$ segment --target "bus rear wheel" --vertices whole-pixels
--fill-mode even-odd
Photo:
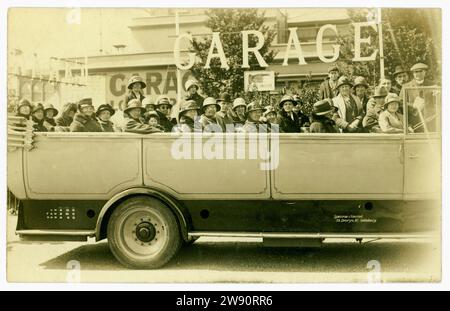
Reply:
[[[119,262],[129,268],[154,269],[162,267],[172,259],[179,249],[181,245],[181,238],[179,228],[175,217],[168,207],[161,202],[151,197],[134,197],[124,202],[114,210],[108,223],[107,232],[108,243],[112,252]]]

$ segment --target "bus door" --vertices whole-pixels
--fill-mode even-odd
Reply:
[[[405,137],[404,148],[405,163],[404,180],[404,187],[405,199],[408,203],[409,219],[408,223],[413,224],[430,227],[430,222],[436,223],[439,213],[441,185],[441,125],[440,121],[441,111],[441,89],[437,87],[417,87],[415,88],[409,88],[405,90],[404,102],[407,113],[404,114],[405,124],[408,124],[408,132]]]

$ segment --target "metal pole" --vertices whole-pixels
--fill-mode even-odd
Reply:
[[[383,42],[382,23],[381,8],[378,8],[378,15],[377,13],[379,32],[379,44],[380,64],[380,78],[383,79],[385,78],[384,57],[383,46]]]
[[[178,114],[179,110],[181,103],[182,83],[181,73],[180,69],[176,66],[177,84],[177,102],[174,108],[173,106],[172,109],[176,108],[178,111],[171,111],[172,117],[175,113],[177,121],[178,121]],[[177,37],[180,35],[179,18],[179,14],[177,9],[175,9],[175,33]]]

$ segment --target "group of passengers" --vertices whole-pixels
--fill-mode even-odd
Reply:
[[[375,89],[372,96],[368,96],[369,86],[363,77],[356,77],[353,82],[345,76],[341,76],[337,66],[331,66],[328,71],[328,78],[320,85],[319,94],[320,100],[313,105],[313,113],[308,116],[301,112],[302,103],[296,96],[284,95],[277,106],[262,106],[257,102],[248,103],[240,97],[234,99],[227,93],[222,93],[218,99],[211,97],[204,98],[199,92],[199,84],[194,80],[188,80],[185,85],[187,93],[179,106],[173,107],[173,103],[168,96],[159,96],[154,103],[142,93],[147,84],[138,76],[131,77],[127,86],[129,91],[126,97],[123,113],[123,124],[114,124],[110,118],[117,112],[108,104],[102,104],[95,109],[91,98],[83,98],[76,104],[67,102],[58,118],[59,111],[49,104],[45,106],[39,103],[33,106],[26,98],[19,103],[17,115],[33,121],[34,130],[39,132],[54,131],[87,132],[127,132],[145,134],[167,132],[259,132],[278,131],[284,133],[308,132],[313,133],[362,133],[366,132],[385,133],[402,133],[404,129],[401,94],[404,87],[428,86],[433,84],[424,79],[428,66],[418,62],[411,69],[414,79],[408,83],[408,71],[398,66],[393,76],[395,81],[394,86],[389,79],[383,78]],[[175,107],[178,113],[176,118],[171,112]],[[424,109],[423,105],[414,109]]]

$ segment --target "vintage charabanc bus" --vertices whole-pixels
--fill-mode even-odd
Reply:
[[[9,125],[8,158],[8,187],[20,201],[16,232],[23,239],[43,241],[78,241],[93,237],[98,241],[107,239],[112,252],[123,265],[135,268],[155,268],[163,266],[176,254],[181,245],[190,243],[199,237],[257,237],[270,246],[313,246],[332,238],[371,239],[387,238],[392,239],[435,237],[440,235],[441,186],[440,182],[441,148],[440,113],[440,88],[429,87],[419,90],[433,100],[426,104],[434,107],[434,116],[422,117],[422,121],[433,126],[419,132],[406,129],[401,134],[317,134],[307,133],[285,134],[204,133],[165,133],[146,135],[126,133],[32,133],[28,130],[19,132],[15,126]],[[408,114],[404,113],[404,124],[408,124]],[[404,102],[403,111],[407,111],[409,103]]]

